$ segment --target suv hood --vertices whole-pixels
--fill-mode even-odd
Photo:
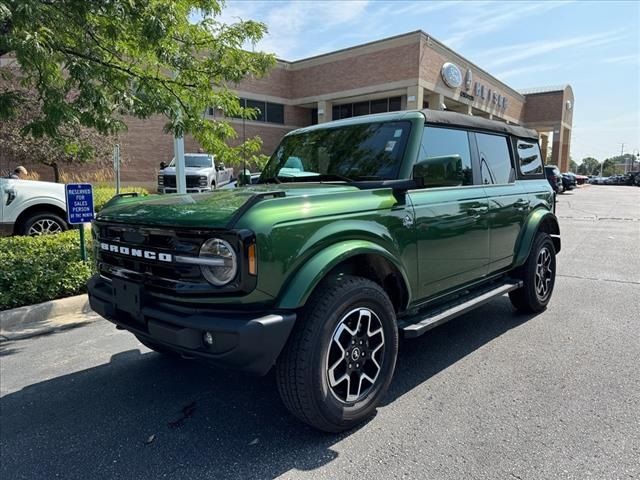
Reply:
[[[281,184],[277,185],[258,185],[232,189],[223,189],[205,193],[189,194],[154,195],[146,197],[125,197],[107,206],[96,215],[96,221],[127,223],[133,223],[142,225],[193,228],[231,228],[247,207],[250,207],[256,194],[267,195],[271,193],[275,196],[282,195],[289,197],[308,196],[349,191],[358,191],[356,187],[337,184]]]

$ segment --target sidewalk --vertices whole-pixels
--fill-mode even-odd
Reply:
[[[89,306],[87,295],[85,294],[23,307],[0,312],[0,342],[24,339],[84,325],[101,319]]]

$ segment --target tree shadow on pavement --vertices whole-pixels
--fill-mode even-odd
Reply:
[[[339,454],[331,447],[354,431],[336,435],[322,434],[300,423],[284,409],[277,394],[273,373],[261,378],[215,369],[196,363],[164,357],[159,354],[128,350],[112,356],[110,363],[31,385],[0,399],[0,449],[2,453],[1,478],[150,478],[273,478],[294,469],[311,471],[334,460]],[[385,400],[387,404],[488,342],[532,317],[513,314],[507,298],[501,298],[430,332],[418,340],[403,343],[394,380]]]

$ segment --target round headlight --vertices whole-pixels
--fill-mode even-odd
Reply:
[[[237,271],[237,257],[233,247],[226,241],[215,237],[204,242],[200,249],[199,257],[203,259],[212,260],[212,265],[200,265],[201,271],[206,280],[212,284],[218,286],[222,286],[227,284],[235,278]],[[213,265],[215,263],[219,263],[219,265]]]

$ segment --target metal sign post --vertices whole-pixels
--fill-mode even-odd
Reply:
[[[121,164],[120,159],[120,144],[114,145],[113,158],[113,165],[114,169],[115,183],[116,195],[120,193],[120,168]]]
[[[67,184],[65,187],[65,192],[67,212],[67,220],[70,225],[80,225],[80,256],[83,261],[87,260],[85,240],[84,224],[92,221],[94,217],[94,213],[93,192],[91,184]]]

